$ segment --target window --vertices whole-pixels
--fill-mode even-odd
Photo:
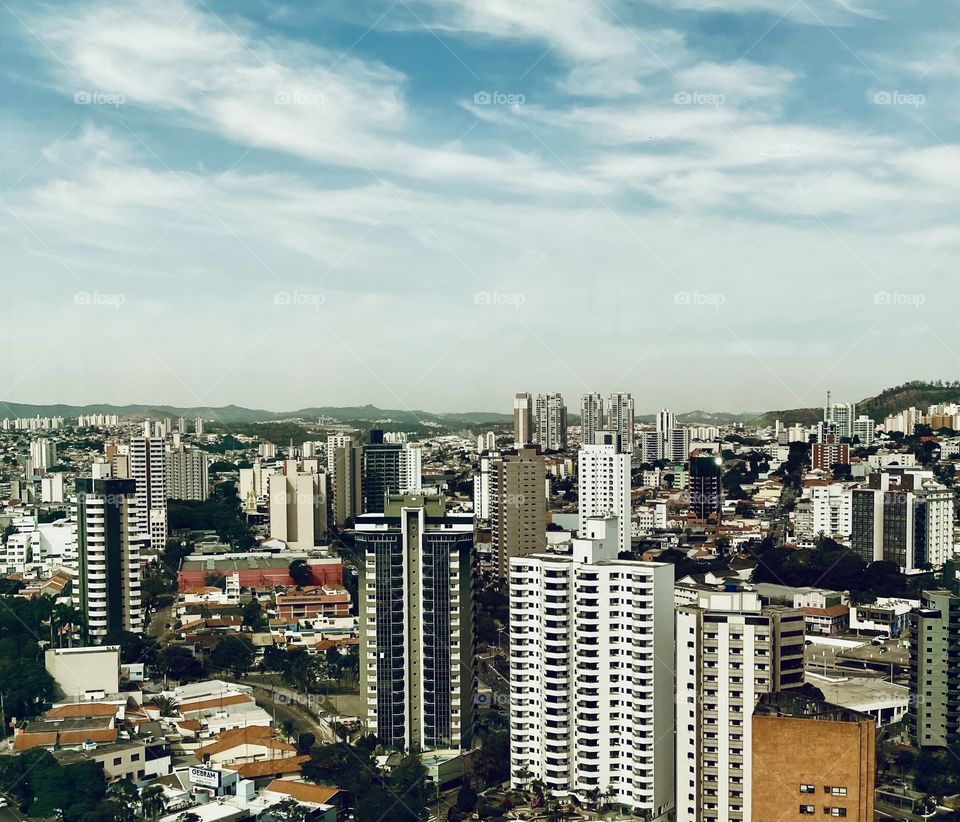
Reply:
[[[815,793],[815,786],[808,784],[800,784],[800,793],[805,794],[811,794]]]
[[[813,805],[799,805],[799,813],[802,815],[815,815],[815,810]]]
[[[825,792],[830,794],[834,796],[847,796],[847,791],[846,787],[830,786],[825,786]]]
[[[121,757],[117,757],[113,759],[113,764],[114,766],[118,766],[122,763],[122,759]]]
[[[825,809],[831,816],[836,817],[846,817],[847,813],[846,808],[838,807],[830,807]]]

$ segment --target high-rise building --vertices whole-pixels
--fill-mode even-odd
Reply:
[[[528,447],[489,460],[488,480],[489,484],[489,517],[491,532],[493,561],[500,576],[506,578],[509,568],[509,558],[544,550],[546,546],[546,462],[537,447]]]
[[[641,455],[643,462],[651,463],[655,461],[661,460],[673,463],[685,463],[689,457],[691,437],[689,428],[677,427],[674,413],[668,410],[662,410],[657,414],[656,425],[656,431],[645,431],[641,437]]]
[[[874,420],[865,415],[860,415],[852,422],[852,437],[860,446],[869,447],[873,443],[877,426]]]
[[[332,507],[334,524],[338,527],[345,525],[349,519],[357,516],[362,510],[363,489],[362,480],[363,470],[362,447],[352,439],[348,438],[340,444],[335,445],[332,449],[328,440],[328,466],[331,473]]]
[[[834,434],[826,434],[823,442],[814,442],[811,447],[811,463],[813,470],[830,471],[834,465],[850,465],[849,444],[839,442]]]
[[[929,568],[940,568],[953,555],[954,491],[935,481],[930,472],[900,470],[870,474],[867,487],[852,489],[851,536],[852,549],[867,563],[882,560],[894,562],[905,572]]]
[[[524,392],[515,394],[513,412],[514,447],[520,448],[532,443],[535,438],[533,410],[533,399],[531,394]]]
[[[960,743],[960,665],[955,657],[960,643],[960,598],[947,590],[931,590],[922,592],[921,607],[910,612],[910,702],[907,715],[907,728],[911,738],[918,747],[932,747],[949,748],[955,751]]]
[[[721,457],[700,454],[690,456],[689,488],[690,504],[690,513],[693,518],[705,522],[719,522],[722,508]]]
[[[618,434],[604,431],[598,435],[598,444],[583,446],[578,453],[579,523],[579,533],[583,535],[588,518],[612,516],[617,517],[619,551],[629,551],[631,547],[631,455],[620,450]]]
[[[368,513],[382,513],[386,495],[393,494],[419,493],[422,482],[422,453],[419,445],[407,443],[392,443],[384,442],[382,430],[371,430],[369,443],[362,445],[362,472],[363,512]]]
[[[597,393],[583,394],[581,405],[581,445],[591,444],[595,442],[597,432],[604,428],[604,405],[602,396]]]
[[[355,545],[359,562],[361,693],[366,703],[366,727],[384,746],[407,750],[470,749],[473,736],[473,515],[447,514],[443,498],[415,495],[389,495],[382,513],[362,514],[355,521]]]
[[[270,537],[286,542],[288,549],[309,550],[323,541],[327,534],[326,474],[301,471],[293,471],[285,474],[273,474],[269,476]]]
[[[625,453],[633,453],[634,447],[634,402],[631,394],[622,392],[611,394],[608,401],[606,429],[616,432],[620,436],[621,448]]]
[[[762,694],[752,716],[752,822],[779,822],[813,816],[841,817],[856,822],[874,822],[876,721],[872,716],[827,703],[811,700],[785,691]]]
[[[195,435],[199,436],[203,435],[204,431],[204,422],[203,418],[198,416],[194,421],[194,431]]]
[[[138,513],[141,531],[149,536],[149,546],[155,550],[162,550],[165,546],[167,529],[166,456],[164,439],[155,437],[140,437],[131,439],[129,446],[129,461],[130,477],[135,480]]]
[[[562,395],[558,393],[551,393],[537,395],[535,407],[536,423],[535,442],[540,445],[542,449],[552,451],[564,450],[567,446],[567,411]]]
[[[180,445],[182,446],[168,450],[165,460],[166,479],[165,490],[167,499],[194,500],[205,500],[209,495],[209,456],[201,450]]]
[[[829,433],[834,433],[839,440],[853,438],[853,425],[856,414],[856,403],[830,403],[828,398],[828,402],[824,409],[824,427]]]
[[[700,591],[696,603],[678,607],[676,621],[677,676],[676,681],[676,822],[746,822],[751,819],[752,795],[752,713],[761,694],[797,688],[804,682],[804,615],[801,610],[779,606],[762,606],[757,592],[735,591],[730,592]]]
[[[581,538],[573,539],[566,553],[546,553],[510,558],[510,667],[511,783],[517,788],[539,780],[550,792],[575,795],[581,802],[594,802],[597,795],[609,796],[612,802],[650,813],[652,819],[662,819],[673,807],[673,580],[673,565],[619,560],[619,530],[615,517],[588,519]]]
[[[138,633],[144,630],[140,583],[140,523],[135,481],[130,479],[111,479],[79,479],[76,484],[77,547],[79,567],[75,596],[77,605],[84,615],[84,629],[91,642],[99,643],[108,635],[126,631]]]
[[[31,442],[29,451],[34,470],[44,472],[57,464],[57,448],[54,442],[44,437]]]

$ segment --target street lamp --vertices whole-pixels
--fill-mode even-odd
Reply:
[[[503,632],[506,630],[506,626],[501,626],[497,628],[498,636],[498,652],[502,653],[502,649],[501,642]]]

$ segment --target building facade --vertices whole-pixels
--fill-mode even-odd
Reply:
[[[610,394],[607,405],[607,412],[606,429],[616,432],[619,436],[622,451],[626,453],[633,454],[635,441],[634,426],[634,402],[631,394],[623,392]]]
[[[136,482],[136,503],[140,530],[148,536],[150,549],[162,551],[166,544],[167,525],[166,458],[166,448],[164,438],[145,436],[131,439],[129,446],[129,476]]]
[[[677,822],[750,822],[752,797],[752,715],[760,695],[796,688],[803,684],[804,616],[800,610],[783,606],[762,606],[757,592],[733,591],[727,592],[699,591],[696,603],[678,607],[676,621],[677,677],[676,713],[677,731],[676,760],[677,797],[676,816]]]
[[[583,803],[602,793],[615,802],[650,813],[653,820],[665,817],[673,807],[673,565],[619,560],[616,518],[589,519],[584,537],[572,540],[567,553],[547,553],[510,558],[510,671],[511,783],[517,789],[537,779],[553,794],[574,795]]]
[[[920,607],[909,612],[910,638],[910,686],[911,698],[907,716],[907,726],[911,739],[920,747],[940,747],[957,751],[960,740],[960,669],[956,657],[960,642],[960,598],[947,590],[923,591]]]
[[[79,563],[75,602],[84,615],[84,629],[90,641],[98,645],[106,636],[123,631],[139,633],[144,629],[140,581],[140,540],[136,487],[133,479],[102,479],[79,479],[76,484],[77,500],[76,507],[78,559]]]
[[[536,399],[535,412],[535,442],[545,450],[558,451],[566,449],[567,445],[567,411],[562,395],[558,393],[539,394]]]
[[[605,517],[611,515],[617,518],[619,551],[629,551],[631,546],[631,456],[620,449],[617,437],[609,432],[601,432],[602,442],[582,447],[578,453],[579,531],[581,537],[585,532],[587,520],[593,517]]]
[[[166,475],[165,492],[168,499],[193,500],[206,500],[209,495],[209,456],[198,449],[182,446],[168,450],[166,457]]]
[[[493,558],[499,576],[507,578],[510,556],[521,556],[543,550],[546,546],[546,466],[544,458],[536,446],[508,453],[489,461],[487,480],[489,484],[488,510],[491,533]]]
[[[382,513],[360,515],[355,522],[355,544],[361,568],[359,583],[361,655],[361,694],[365,701],[367,727],[386,747],[404,750],[469,749],[473,738],[473,562],[474,528],[472,515],[447,515],[443,498],[414,495],[390,495]]]
[[[295,471],[287,474],[273,474],[269,476],[270,537],[287,543],[288,548],[296,550],[309,550],[325,541],[327,534],[327,521],[326,474]]]
[[[604,428],[604,405],[602,396],[597,393],[590,393],[583,396],[581,404],[581,444],[593,444],[596,440],[596,433]]]
[[[533,397],[528,393],[523,392],[515,394],[513,410],[513,433],[515,447],[520,448],[533,442],[535,438],[533,406]]]
[[[874,822],[876,722],[872,716],[827,703],[809,700],[787,692],[762,694],[752,716],[752,822],[780,822],[807,817],[838,817],[857,822]]]

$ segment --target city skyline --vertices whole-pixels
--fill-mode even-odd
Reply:
[[[51,401],[66,394],[86,402],[114,394],[166,396],[182,404],[254,404],[264,384],[283,407],[302,406],[304,363],[318,362],[342,404],[417,405],[457,409],[481,407],[488,391],[508,396],[520,380],[504,366],[518,362],[567,395],[634,385],[671,385],[661,403],[695,409],[707,395],[715,408],[801,407],[817,403],[827,381],[865,397],[875,381],[861,363],[867,356],[883,363],[890,384],[949,371],[960,347],[946,292],[959,244],[949,214],[955,197],[957,122],[947,102],[960,67],[942,1],[891,9],[863,2],[687,0],[682,2],[489,4],[412,2],[254,6],[82,2],[45,6],[4,4],[6,96],[0,244],[6,263],[5,295],[22,310],[7,315],[0,337],[10,355],[0,367],[11,400]],[[111,355],[68,362],[56,355],[78,339]],[[567,334],[556,319],[592,318]]]

